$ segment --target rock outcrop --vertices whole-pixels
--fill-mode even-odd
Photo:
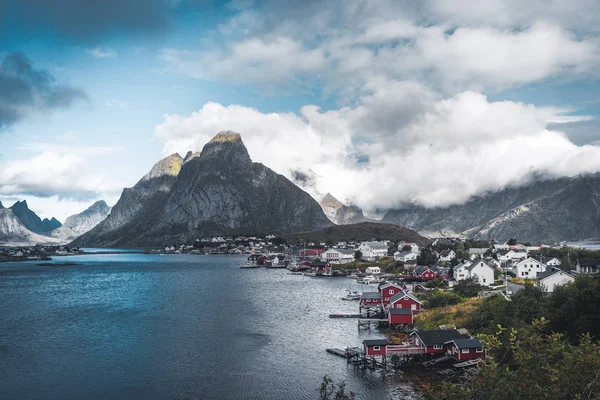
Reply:
[[[38,244],[44,244],[57,243],[56,239],[37,234],[28,229],[16,216],[10,208],[0,207],[0,246],[26,246]]]

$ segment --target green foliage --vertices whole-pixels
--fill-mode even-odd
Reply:
[[[477,279],[473,277],[473,278],[464,279],[458,282],[458,284],[454,287],[454,291],[460,295],[467,298],[477,296],[480,291],[482,290],[482,286],[479,284]]]
[[[347,393],[346,390],[346,385],[344,381],[341,381],[336,384],[328,375],[325,375],[321,383],[319,391],[319,400],[352,400],[356,399],[356,394],[351,391]]]
[[[436,291],[428,297],[427,302],[427,308],[431,309],[436,308],[453,305],[461,303],[464,299],[459,295],[452,292],[448,292]]]
[[[427,281],[424,286],[428,288],[444,288],[448,287],[448,282],[444,279],[440,277],[439,277],[432,280]]]
[[[361,260],[363,255],[361,251],[360,250],[356,250],[354,254],[355,261],[356,260]]]
[[[428,246],[422,249],[416,260],[418,265],[434,265],[437,261],[437,257],[432,248]]]
[[[517,240],[513,238],[512,238],[506,243],[510,246],[518,245],[517,244]]]
[[[411,251],[412,249],[412,247],[408,245],[404,245],[406,246],[403,246],[402,251]]]
[[[482,337],[488,347],[490,357],[468,373],[467,380],[459,384],[446,382],[439,386],[424,386],[424,399],[429,400],[454,399],[460,400],[481,399],[493,400],[516,399],[534,399],[539,400],[562,399],[598,399],[600,395],[600,345],[592,340],[590,336],[583,336],[578,345],[571,344],[559,333],[548,334],[548,321],[535,319],[532,325],[522,329],[505,329],[498,325],[496,333]]]

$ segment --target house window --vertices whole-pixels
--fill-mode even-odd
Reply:
[[[477,348],[476,351],[478,353],[483,353],[483,349],[481,348]]]
[[[375,351],[379,351],[380,350],[380,346],[374,346],[373,349]]]
[[[486,283],[486,279],[484,277],[483,279],[483,283]]]
[[[439,344],[437,344],[433,346],[434,350],[439,350],[443,348],[443,346]]]
[[[411,306],[411,310],[416,310],[417,306],[416,304],[412,304]]]
[[[402,308],[402,304],[398,303],[396,306],[396,308]]]
[[[389,294],[394,294],[394,290],[392,289],[390,289],[389,292]]]
[[[467,354],[469,353],[469,349],[462,349],[462,351],[461,349],[462,353]]]

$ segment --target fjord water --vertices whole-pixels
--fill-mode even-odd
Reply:
[[[245,258],[226,256],[119,254],[97,254],[54,259],[54,263],[77,262],[76,266],[36,266],[33,262],[0,264],[0,398],[33,399],[314,399],[324,374],[343,380],[364,399],[382,399],[395,397],[398,385],[379,372],[362,371],[325,352],[328,347],[357,346],[367,337],[379,337],[376,332],[359,332],[355,320],[328,319],[329,312],[356,312],[357,303],[340,301],[345,289],[351,288],[352,281],[344,278],[313,278],[287,274],[287,270],[241,269],[237,266]]]

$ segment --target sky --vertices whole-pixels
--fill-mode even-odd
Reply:
[[[158,160],[175,152],[199,151],[218,131],[239,131],[252,159],[293,180],[317,199],[329,193],[370,213],[411,203],[431,207],[462,203],[473,196],[542,179],[600,172],[600,10],[593,0],[520,1],[516,0],[358,0],[302,1],[280,0],[105,0],[97,3],[78,0],[1,0],[0,11],[0,200],[6,207],[23,198],[41,217],[64,219],[101,199],[113,206],[124,187],[132,187]]]

